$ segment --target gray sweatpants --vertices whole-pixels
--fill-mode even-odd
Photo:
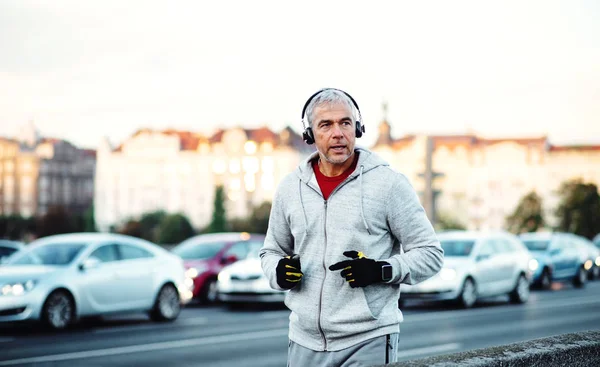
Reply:
[[[386,364],[386,353],[387,355],[387,363],[396,362],[398,345],[399,334],[395,333],[389,335],[389,343],[386,335],[367,340],[351,347],[338,351],[314,351],[299,345],[290,340],[288,350],[288,356],[287,367],[305,367],[309,366],[320,367],[356,367],[380,365]]]

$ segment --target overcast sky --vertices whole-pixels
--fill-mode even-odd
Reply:
[[[305,99],[325,85],[341,88],[352,94],[360,105],[367,131],[362,144],[371,144],[375,139],[384,100],[389,104],[388,115],[395,136],[411,133],[476,133],[486,136],[549,135],[553,142],[600,142],[600,1],[593,1],[372,1],[106,1],[50,1],[0,0],[0,136],[15,136],[20,128],[32,119],[43,135],[64,138],[83,146],[95,148],[103,135],[116,144],[141,127],[187,129],[208,132],[218,127],[267,125],[277,130],[289,125],[301,132],[300,115]]]

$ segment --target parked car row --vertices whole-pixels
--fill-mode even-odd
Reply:
[[[435,276],[417,285],[401,285],[401,305],[405,299],[440,300],[451,300],[466,308],[471,307],[478,298],[508,294],[511,302],[522,303],[527,301],[529,294],[529,288],[549,289],[554,282],[570,282],[576,287],[584,287],[587,280],[600,279],[600,248],[585,238],[568,233],[528,233],[517,236],[504,232],[488,232],[453,231],[438,234],[438,238],[445,252],[443,269]]]
[[[87,233],[56,235],[37,240],[26,246],[6,241],[0,241],[0,256],[6,254],[0,270],[0,322],[39,321],[54,329],[63,329],[85,317],[136,311],[145,312],[155,321],[171,321],[177,318],[183,305],[195,298],[204,303],[218,302],[233,304],[251,302],[283,302],[286,292],[272,289],[262,270],[258,253],[265,240],[265,235],[235,232],[199,235],[186,240],[169,251],[148,241],[117,234]],[[570,282],[576,287],[583,287],[588,280],[600,278],[600,235],[596,239],[596,244],[582,237],[566,233],[530,233],[517,236],[504,232],[449,231],[437,234],[445,253],[444,266],[437,275],[417,285],[401,285],[400,304],[409,299],[434,300],[450,300],[465,308],[472,307],[479,298],[506,294],[513,303],[527,303],[531,287],[547,289],[555,282]]]

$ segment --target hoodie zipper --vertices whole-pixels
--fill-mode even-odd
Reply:
[[[326,227],[327,223],[327,200],[324,200],[324,230],[325,244],[323,254],[323,266],[325,270],[324,276],[321,287],[319,303],[318,312],[318,328],[324,343],[324,351],[327,351],[327,340],[324,332],[321,325],[321,320],[323,292],[324,289],[325,279],[327,275],[327,267],[325,262],[326,260],[327,238],[327,231]]]
[[[326,257],[327,243],[327,231],[326,227],[327,223],[327,200],[324,200],[324,230],[325,244],[323,254],[323,266],[325,271],[323,281],[322,280],[320,295],[318,309],[318,319],[317,325],[324,344],[324,351],[327,351],[327,340],[324,332],[322,328],[321,323],[322,303],[325,280],[327,273]],[[352,175],[345,180],[341,183],[330,193],[329,198],[337,191],[346,184],[357,177],[357,176],[352,177]],[[321,192],[313,188],[307,184],[307,186],[312,188],[316,192],[322,195]]]

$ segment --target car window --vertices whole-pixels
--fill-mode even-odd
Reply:
[[[212,258],[216,256],[220,250],[224,247],[226,243],[222,242],[212,242],[208,243],[189,243],[181,244],[172,249],[172,252],[180,257],[185,260],[206,259]]]
[[[10,247],[0,246],[0,258],[3,257],[11,255],[15,252],[17,251],[17,249]]]
[[[131,245],[119,244],[118,248],[120,255],[120,260],[129,260],[145,258],[150,258],[154,256],[151,252],[145,249],[141,248],[137,246]]]
[[[498,253],[510,253],[515,251],[510,243],[510,242],[503,238],[497,238],[493,240],[493,246]]]
[[[118,260],[118,255],[116,247],[113,243],[108,245],[103,245],[99,247],[90,254],[90,257],[95,257],[103,263],[113,262]]]
[[[70,264],[86,246],[85,244],[73,243],[55,243],[51,244],[48,244],[22,251],[9,258],[8,264],[15,265],[49,265],[64,266]]]
[[[238,242],[234,244],[225,252],[223,257],[226,258],[231,256],[235,256],[238,260],[245,259],[248,253],[248,246],[246,241],[242,242]]]
[[[475,242],[472,240],[440,240],[441,246],[444,251],[444,256],[456,256],[460,257],[465,256],[465,257],[470,255],[474,246]]]
[[[498,250],[494,244],[494,240],[493,239],[484,240],[480,248],[478,256],[479,255],[491,255],[495,254],[499,252]]]
[[[545,251],[549,248],[550,242],[549,240],[545,240],[527,239],[528,240],[523,240],[524,245],[526,246],[528,250],[533,251]]]
[[[259,258],[259,252],[262,247],[263,247],[264,243],[263,241],[248,241],[248,253],[247,258]]]

